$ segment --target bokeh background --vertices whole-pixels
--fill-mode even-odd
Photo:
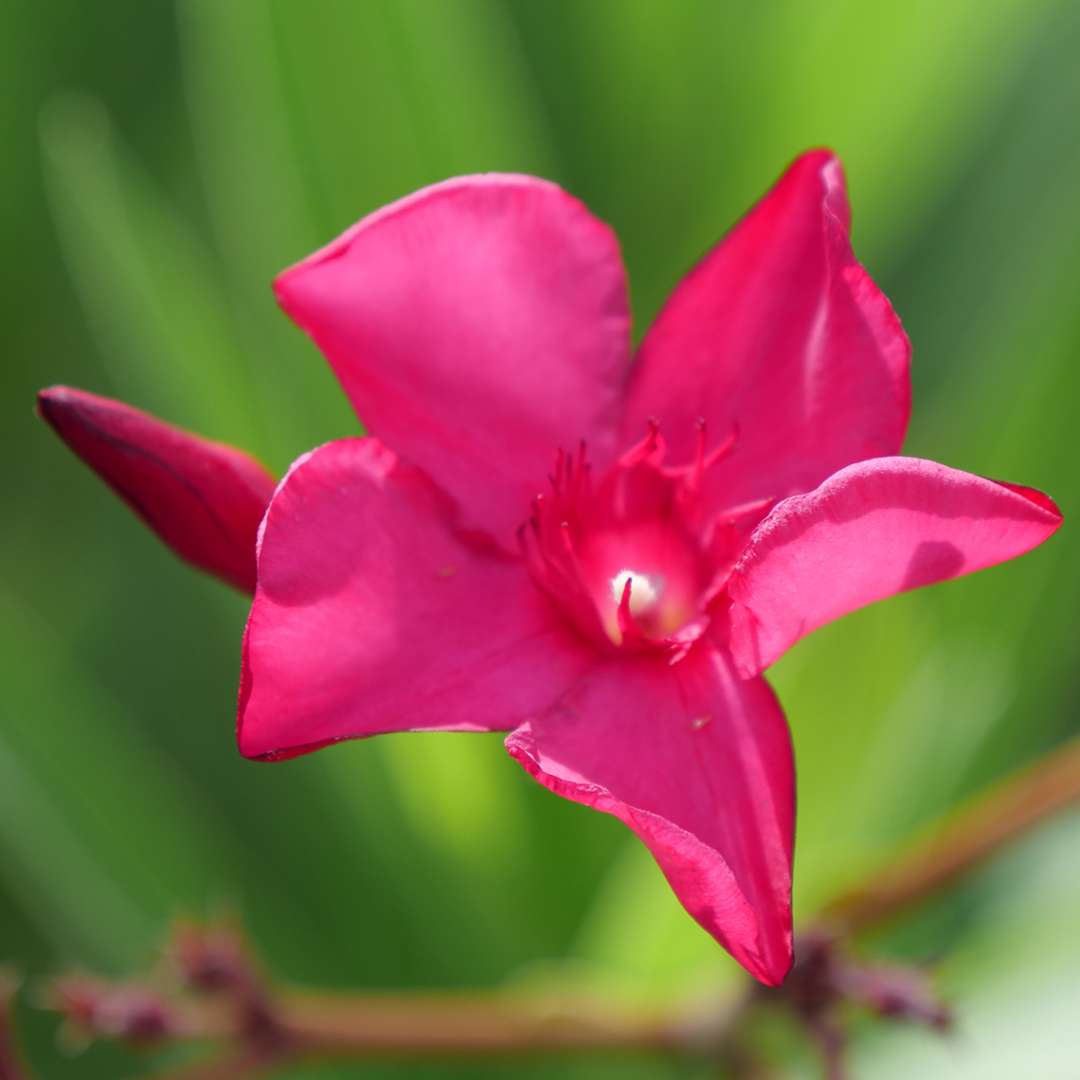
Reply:
[[[644,851],[616,822],[548,796],[505,757],[498,737],[410,735],[352,744],[272,767],[244,762],[233,748],[233,709],[244,599],[179,564],[32,415],[34,390],[61,381],[122,398],[190,428],[252,449],[277,471],[310,446],[358,428],[317,352],[274,307],[270,277],[378,205],[452,173],[521,170],[557,179],[617,228],[629,266],[639,335],[676,279],[804,147],[826,143],[841,152],[849,175],[857,252],[892,299],[914,343],[915,414],[907,451],[1049,490],[1074,522],[1042,550],[1011,565],[866,610],[812,636],[774,670],[794,729],[800,778],[796,911],[803,917],[949,806],[1078,729],[1077,611],[1080,606],[1078,423],[1080,352],[1080,6],[1068,0],[720,3],[715,0],[106,0],[8,0],[0,6],[0,76],[4,497],[0,540],[0,957],[35,975],[77,965],[120,973],[149,959],[171,916],[238,910],[277,973],[332,987],[527,985],[574,978],[616,995],[669,997],[734,979],[734,967],[680,909]],[[1080,1051],[1080,817],[1065,816],[875,943],[884,954],[936,961],[962,1021],[953,1039],[867,1027],[856,1044],[857,1076],[1076,1078]],[[18,1014],[40,1076],[113,1078],[140,1071],[139,1061],[111,1047],[66,1057],[29,994]],[[292,1076],[685,1076],[679,1067],[562,1063],[546,1066],[315,1068]],[[814,1075],[813,1061],[776,1034],[792,1075]]]

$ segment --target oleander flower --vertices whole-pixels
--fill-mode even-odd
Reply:
[[[247,757],[278,759],[351,738],[415,730],[508,731],[507,751],[553,792],[618,817],[645,842],[685,909],[762,983],[779,984],[792,964],[791,885],[795,779],[788,726],[762,672],[800,637],[844,613],[894,593],[974,571],[1028,551],[1056,530],[1061,516],[1045,494],[898,455],[909,415],[908,343],[895,313],[850,251],[848,209],[838,160],[822,150],[799,158],[766,196],[679,285],[630,362],[630,314],[615,236],[558,186],[522,175],[471,176],[432,186],[372,215],[276,280],[279,303],[325,354],[372,436],[335,440],[299,458],[272,495],[259,531],[255,596],[244,640],[237,741]],[[155,427],[137,425],[124,436],[100,419],[96,443],[62,414],[82,415],[83,399],[61,390],[44,392],[42,409],[66,439],[185,554],[183,524],[164,528],[141,494],[145,458],[162,459]],[[194,476],[165,462],[160,501],[193,499],[211,521],[233,506],[238,464]],[[191,462],[223,451],[170,429]],[[228,533],[252,548],[249,528]],[[220,574],[221,561],[193,559]]]

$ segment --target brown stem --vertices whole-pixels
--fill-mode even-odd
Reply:
[[[271,1008],[286,1047],[300,1055],[441,1057],[600,1051],[671,1053],[722,1045],[733,1026],[758,999],[754,994],[740,999],[724,1012],[724,1023],[717,1025],[718,1008],[706,1024],[694,1023],[684,1014],[603,1008],[594,1003],[542,1003],[510,999],[500,995],[446,996],[383,995],[363,998],[294,994],[272,996]],[[865,884],[843,895],[825,908],[824,920],[834,933],[848,935],[881,923],[923,901],[1052,814],[1080,799],[1080,739],[1073,740],[1013,777],[1004,780],[954,814],[945,824],[873,875]]]
[[[697,1025],[675,1012],[601,1006],[594,1001],[515,999],[499,992],[444,995],[402,993],[363,995],[268,991],[265,1000],[274,1026],[275,1054],[290,1057],[477,1057],[526,1054],[604,1052],[670,1052],[683,1049],[695,1038]],[[208,1008],[205,1014],[190,1013],[181,1035],[183,1039],[245,1038],[244,1021],[239,1017],[233,1031],[222,1031],[220,1015]]]
[[[1080,738],[1072,739],[1018,773],[1004,779],[960,808],[932,831],[856,887],[838,897],[824,908],[822,919],[839,934],[849,934],[884,923],[933,896],[955,880],[1052,815],[1080,801]]]
[[[563,997],[540,1000],[490,993],[439,995],[391,994],[320,994],[278,989],[265,981],[235,929],[183,930],[173,949],[175,963],[189,986],[211,993],[209,998],[164,1008],[153,997],[120,985],[120,998],[104,1001],[104,984],[76,980],[67,987],[68,1008],[85,1024],[109,1021],[100,1033],[225,1043],[226,1056],[172,1075],[174,1080],[203,1080],[256,1075],[298,1059],[526,1056],[553,1053],[718,1054],[732,1050],[734,1035],[759,1002],[770,1000],[820,1022],[816,1032],[832,1077],[840,1076],[843,1029],[830,1027],[833,1002],[862,999],[842,980],[844,957],[833,951],[839,939],[884,922],[923,901],[1052,814],[1080,800],[1080,739],[1075,739],[967,804],[933,833],[825,908],[821,920],[825,931],[802,936],[801,963],[781,991],[750,990],[726,1003],[713,1001],[706,1013],[671,1007],[660,1010],[606,1006],[595,1001]],[[926,992],[867,969],[859,985],[882,1015],[908,1016],[937,1023],[944,1012],[926,1009]],[[815,939],[825,966],[816,978],[813,963]],[[0,1080],[17,1080],[19,1072],[1,1071]]]

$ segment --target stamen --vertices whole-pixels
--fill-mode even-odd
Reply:
[[[699,417],[697,423],[697,433],[695,463],[692,478],[693,485],[697,486],[700,482],[705,470],[705,452],[707,436],[707,424],[704,417]]]
[[[704,458],[703,465],[703,470],[707,470],[716,464],[726,456],[734,447],[737,441],[739,434],[738,428],[734,426],[728,436]],[[704,425],[703,427],[703,437],[704,435]]]
[[[562,543],[566,554],[572,558],[575,558],[575,549],[569,521],[562,521],[559,526]]]
[[[658,467],[666,452],[666,444],[660,433],[659,422],[654,418],[648,418],[647,423],[647,432],[641,441],[621,456],[618,463],[622,468],[629,468],[639,464],[647,463]]]
[[[721,516],[721,520],[730,524],[737,524],[748,518],[756,519],[762,517],[777,501],[775,496],[769,496],[736,505],[725,510]]]
[[[706,420],[700,416],[695,424],[696,430],[695,449],[692,461],[686,465],[665,467],[662,472],[673,478],[682,478],[685,490],[692,494],[699,493],[705,472],[725,457],[735,446],[738,436],[738,429],[734,427],[726,438],[710,452],[706,453],[708,426]]]

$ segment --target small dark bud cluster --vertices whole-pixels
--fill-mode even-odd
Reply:
[[[171,1010],[162,997],[150,988],[134,984],[113,984],[87,976],[72,975],[54,980],[52,987],[52,1003],[76,1030],[88,1036],[113,1038],[140,1045],[149,1045],[165,1040],[176,1033],[176,1022]]]

